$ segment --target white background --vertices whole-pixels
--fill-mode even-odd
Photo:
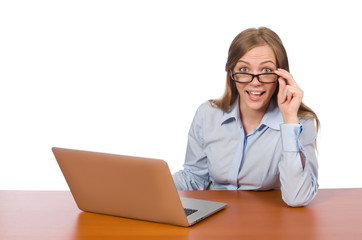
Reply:
[[[339,188],[362,187],[360,143],[358,136],[362,134],[360,125],[362,36],[361,31],[362,18],[358,1],[196,1],[139,1],[88,1],[67,0],[0,1],[0,189],[19,189],[64,190],[68,189],[51,151],[54,146],[165,159],[169,164],[172,173],[182,168],[186,146],[188,130],[197,107],[206,100],[221,97],[226,82],[224,68],[230,43],[239,32],[250,27],[268,26],[279,34],[288,52],[291,72],[298,83],[305,92],[304,102],[317,112],[322,124],[318,140],[319,158],[319,183],[321,188]]]

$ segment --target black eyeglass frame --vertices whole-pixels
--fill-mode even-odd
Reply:
[[[279,77],[280,76],[274,73],[264,73],[258,74],[242,73],[238,72],[234,73],[230,70],[231,76],[231,80],[235,82],[242,83],[250,83],[254,80],[255,76],[259,82],[262,83],[266,83],[266,84],[270,83],[274,83],[278,81]],[[240,74],[252,76],[251,80],[247,82],[242,82],[235,80],[234,76],[238,74]],[[259,75],[260,76],[263,75],[273,75],[277,76],[276,80],[271,82],[264,82],[259,79]]]

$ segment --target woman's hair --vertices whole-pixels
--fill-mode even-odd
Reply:
[[[227,62],[225,68],[227,74],[226,81],[226,87],[224,95],[219,99],[209,101],[225,112],[227,112],[230,106],[237,100],[239,94],[235,84],[231,79],[230,70],[233,70],[239,59],[250,50],[255,47],[265,45],[269,45],[273,49],[277,63],[277,68],[281,68],[287,70],[289,73],[289,65],[286,51],[279,36],[273,31],[265,27],[257,28],[250,28],[245,30],[238,34],[232,42],[229,49]],[[302,102],[298,112],[298,117],[309,119],[315,119],[317,127],[317,132],[320,124],[316,113],[312,109],[308,107]],[[277,104],[277,97],[278,91],[276,90],[271,100]]]

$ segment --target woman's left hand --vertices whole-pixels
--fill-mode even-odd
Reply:
[[[278,69],[274,71],[279,77],[279,89],[277,98],[278,100],[278,105],[281,112],[283,116],[284,123],[299,123],[298,115],[298,111],[301,104],[304,93],[302,89],[298,86],[293,77],[289,72],[283,69]]]

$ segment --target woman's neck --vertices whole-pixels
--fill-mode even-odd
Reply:
[[[257,109],[259,110],[252,109],[243,105],[240,102],[240,116],[244,131],[246,136],[248,134],[258,126],[262,120],[267,110],[268,106],[265,107],[265,109]]]

